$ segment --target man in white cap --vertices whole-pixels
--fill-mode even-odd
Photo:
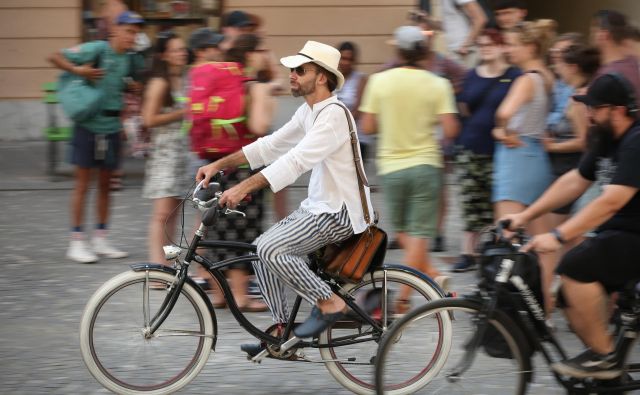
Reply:
[[[343,109],[338,104],[342,104],[332,92],[343,85],[345,77],[337,70],[341,52],[331,46],[309,40],[298,54],[282,58],[281,63],[290,69],[290,83],[293,96],[304,98],[306,103],[301,105],[288,123],[272,134],[261,138],[237,152],[200,168],[195,179],[204,180],[206,185],[213,176],[223,169],[248,164],[254,169],[266,166],[262,171],[224,192],[219,203],[234,209],[248,194],[268,186],[275,192],[291,184],[307,171],[311,171],[307,198],[296,211],[272,227],[256,240],[259,262],[254,265],[260,288],[277,324],[285,324],[288,316],[284,285],[288,285],[315,306],[309,318],[293,331],[300,339],[316,336],[341,317],[346,307],[344,301],[332,293],[331,289],[312,272],[307,265],[306,256],[325,245],[343,240],[354,234],[363,232],[366,228],[349,133],[349,123]],[[258,354],[264,345],[242,345],[243,350],[253,356]],[[349,114],[351,124],[355,125],[353,117]],[[365,187],[368,201],[370,191]]]
[[[445,138],[454,138],[458,130],[457,113],[452,87],[448,80],[425,70],[424,63],[427,57],[427,48],[422,30],[416,26],[401,26],[394,32],[394,42],[400,64],[396,67],[371,76],[365,90],[361,104],[361,128],[364,133],[378,133],[377,161],[378,173],[381,177],[388,214],[392,221],[398,242],[405,252],[404,262],[437,280],[442,287],[446,289],[448,277],[440,275],[429,259],[429,239],[436,237],[439,202],[442,185],[442,153],[433,127],[441,124]],[[405,287],[400,292],[395,311],[403,313],[409,309],[410,288]]]

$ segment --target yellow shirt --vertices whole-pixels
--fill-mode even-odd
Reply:
[[[375,114],[378,126],[378,143],[377,162],[379,174],[385,174],[424,164],[442,168],[442,156],[440,146],[435,134],[434,126],[438,123],[438,115],[457,113],[453,91],[449,81],[425,70],[399,67],[372,75],[367,83],[359,111]]]

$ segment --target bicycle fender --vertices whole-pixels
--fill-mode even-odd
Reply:
[[[421,272],[413,268],[404,265],[394,264],[385,264],[375,269],[378,270],[387,270],[391,269],[401,271],[413,275],[430,284],[440,295],[443,298],[447,297],[447,295],[437,283],[433,279]]]
[[[215,311],[209,297],[202,288],[195,283],[190,277],[186,277],[186,282],[193,287],[204,300],[208,308],[211,315],[215,334],[212,344],[212,349],[214,352],[217,341],[217,332],[218,334],[217,321]],[[174,275],[176,274],[176,270],[172,267],[150,263],[139,263],[135,264],[131,264],[130,267],[133,271],[139,272],[144,271],[159,271]]]

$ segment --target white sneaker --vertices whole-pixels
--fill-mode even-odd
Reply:
[[[68,248],[66,256],[70,259],[79,263],[94,263],[98,261],[98,257],[91,249],[91,248],[85,240],[81,239],[72,239]]]
[[[107,258],[116,259],[124,258],[128,256],[127,252],[119,250],[112,246],[111,246],[106,237],[100,236],[94,236],[92,240],[93,247],[96,254],[107,257]]]

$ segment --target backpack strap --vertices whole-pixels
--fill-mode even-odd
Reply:
[[[361,202],[363,210],[365,222],[370,226],[372,222],[366,196],[365,186],[368,187],[369,185],[362,165],[362,161],[359,152],[358,142],[349,111],[342,103],[332,102],[327,105],[320,110],[314,119],[314,123],[322,111],[331,105],[337,105],[343,109],[348,122],[349,132],[354,161],[359,189]]]

